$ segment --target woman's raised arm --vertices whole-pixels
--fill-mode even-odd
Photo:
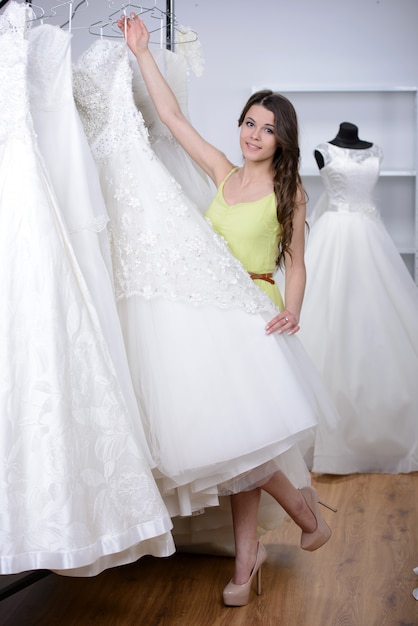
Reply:
[[[214,182],[217,187],[233,166],[223,153],[202,138],[182,112],[175,95],[161,73],[149,49],[149,33],[143,21],[132,13],[131,17],[118,20],[118,26],[124,34],[127,43],[137,60],[145,83],[150,96],[161,120],[168,127],[172,134],[191,157],[207,174]]]

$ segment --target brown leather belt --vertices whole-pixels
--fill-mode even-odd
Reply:
[[[260,274],[249,272],[250,277],[254,280],[254,279],[258,279],[263,280],[271,284],[275,284],[272,273],[268,273]]]

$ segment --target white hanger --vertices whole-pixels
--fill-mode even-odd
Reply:
[[[90,0],[80,0],[73,9],[74,0],[64,0],[51,8],[53,15],[57,15],[55,10],[63,6],[68,5],[69,11],[68,16],[68,20],[64,23],[59,26],[62,28],[68,26],[69,33],[72,29],[72,22],[75,15],[80,8],[80,7],[84,6],[85,10],[88,6]]]

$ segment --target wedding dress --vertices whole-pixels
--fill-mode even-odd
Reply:
[[[325,195],[314,211],[306,252],[307,286],[302,310],[300,338],[331,392],[340,415],[337,428],[328,433],[325,427],[315,442],[313,471],[340,474],[358,472],[409,472],[418,470],[418,290],[382,221],[372,195],[379,177],[382,152],[376,144],[366,149],[348,149],[325,143],[317,147],[324,159],[324,166],[320,171],[325,187]]]
[[[99,171],[109,216],[116,295],[134,384],[157,469],[154,473],[171,515],[189,515],[219,503],[219,497],[251,487],[264,481],[278,468],[284,468],[290,479],[300,486],[309,482],[309,475],[299,449],[310,444],[318,419],[334,420],[334,409],[308,357],[295,336],[266,336],[264,326],[278,312],[270,299],[255,285],[245,270],[187,197],[151,149],[143,118],[136,108],[132,93],[132,76],[126,44],[98,39],[79,59],[74,68],[74,95]],[[268,521],[273,525],[279,519],[272,515]]]
[[[173,552],[171,522],[150,470],[141,425],[129,413],[93,300],[76,259],[46,167],[38,148],[30,114],[27,82],[28,48],[26,19],[30,7],[11,1],[0,19],[0,258],[0,397],[2,418],[0,425],[0,573],[9,574],[36,569],[48,569],[67,575],[87,576],[97,574],[105,568],[133,561],[145,554],[165,556]]]
[[[30,109],[39,148],[46,165],[63,218],[67,227],[72,247],[94,303],[130,413],[135,421],[139,420],[138,408],[133,388],[115,300],[112,263],[107,229],[108,217],[97,170],[74,101],[72,90],[71,34],[56,26],[44,24],[31,29],[29,33],[27,70],[29,91]],[[151,465],[152,461],[144,437],[141,443]]]

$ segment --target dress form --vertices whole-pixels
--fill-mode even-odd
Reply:
[[[372,142],[360,140],[358,134],[358,128],[356,125],[349,122],[342,122],[340,125],[339,130],[335,138],[327,142],[339,147],[353,149],[364,149],[369,148],[373,145]],[[315,149],[314,155],[319,168],[320,170],[324,165],[324,161],[323,157],[319,151]]]
[[[416,380],[418,345],[417,341],[418,291],[393,241],[385,228],[374,198],[374,192],[379,176],[383,153],[376,143],[356,142],[341,144],[341,137],[317,145],[315,150],[323,159],[324,164],[320,171],[325,190],[309,217],[310,231],[305,256],[307,283],[301,317],[300,338],[330,390],[341,416],[338,428],[315,441],[313,472],[344,474],[358,472],[379,472],[394,473],[416,471],[418,466],[417,427],[416,418],[418,403]]]

